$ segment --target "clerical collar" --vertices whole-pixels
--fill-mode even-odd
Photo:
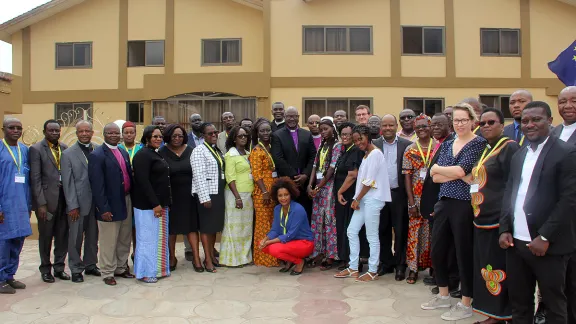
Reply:
[[[111,149],[118,149],[118,147],[116,146],[111,145],[105,142],[104,142],[106,146],[107,146]]]
[[[276,120],[274,121],[276,125],[279,125],[285,122],[284,118],[281,122],[277,122]]]
[[[91,144],[92,143],[84,144],[79,141],[78,140],[78,144],[87,148],[90,148]]]
[[[321,137],[321,134],[317,135],[312,135],[313,138],[316,139]]]

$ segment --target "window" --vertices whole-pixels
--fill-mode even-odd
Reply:
[[[205,122],[212,122],[217,129],[223,129],[221,122],[221,114],[227,111],[234,113],[237,123],[244,118],[256,119],[256,113],[257,103],[256,98],[245,98],[225,93],[204,92],[181,95],[164,100],[156,100],[152,102],[152,106],[153,116],[164,116],[168,123],[177,123],[190,130],[189,119],[190,115],[196,113],[200,114]]]
[[[305,54],[334,54],[343,53],[352,54],[356,53],[361,54],[370,54],[372,51],[372,27],[337,27],[315,26],[303,27],[303,45]]]
[[[164,41],[128,41],[128,67],[149,66],[164,66]]]
[[[414,111],[418,115],[424,113],[431,117],[435,114],[443,111],[444,107],[444,98],[404,98],[404,106],[406,109],[410,109]]]
[[[303,101],[303,120],[306,121],[308,117],[313,114],[316,114],[322,117],[327,116],[333,116],[337,110],[342,110],[346,111],[349,120],[354,120],[355,110],[359,105],[366,105],[372,109],[372,98],[305,98]]]
[[[202,42],[202,65],[241,65],[241,39],[204,39]]]
[[[58,120],[62,125],[74,127],[77,121],[82,120],[87,120],[92,118],[93,114],[92,103],[55,103],[55,115],[54,119]]]
[[[56,68],[92,68],[92,43],[86,42],[81,43],[56,43]]]
[[[444,27],[407,27],[402,27],[403,49],[402,53],[410,55],[444,54]]]
[[[144,116],[143,118],[144,110],[144,103],[142,102],[127,102],[127,105],[126,120],[129,121],[133,122],[137,124],[142,124],[144,121]]]
[[[520,29],[481,29],[481,54],[487,56],[521,56],[520,43]]]
[[[481,103],[486,105],[490,108],[495,108],[501,110],[503,113],[505,118],[509,119],[513,118],[510,112],[509,107],[510,95],[480,95],[479,98]]]

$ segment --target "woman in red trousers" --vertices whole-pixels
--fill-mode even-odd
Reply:
[[[303,272],[304,264],[303,259],[307,257],[312,253],[314,246],[312,232],[308,223],[308,218],[306,212],[302,206],[293,200],[298,197],[299,193],[297,186],[289,177],[281,177],[273,185],[271,191],[271,196],[274,201],[278,203],[274,210],[274,218],[271,230],[264,239],[260,242],[260,248],[264,252],[287,262],[280,272],[288,272],[294,266],[296,267],[290,273],[290,275],[299,275]]]

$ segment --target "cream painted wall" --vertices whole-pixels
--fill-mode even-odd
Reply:
[[[175,0],[175,73],[211,73],[234,72],[263,72],[263,12],[229,0]],[[231,66],[201,66],[202,52],[201,40],[211,38],[242,38],[242,44],[241,65]]]
[[[12,36],[12,74],[22,76],[22,33],[23,32],[19,31]]]
[[[164,74],[165,68],[163,67],[130,67],[127,71],[127,75],[128,87],[129,89],[138,88],[143,88],[144,82],[144,75],[149,74]]]
[[[54,118],[55,107],[53,103],[48,103],[46,104],[23,104],[22,109],[22,114],[12,115],[21,120],[24,129],[22,141],[27,144],[32,144],[43,139],[42,129],[43,125],[46,120]]]
[[[530,19],[531,17],[531,46],[532,50],[531,55],[531,70],[533,78],[556,78],[556,75],[551,72],[548,68],[547,63],[553,60],[576,39],[576,7],[558,1],[540,0],[531,0]]]
[[[328,77],[332,76],[341,77],[386,77],[391,75],[390,66],[390,5],[389,0],[326,0],[307,2],[292,0],[276,0],[271,2],[271,63],[272,77]],[[303,25],[373,26],[373,55],[303,55]]]
[[[31,90],[36,91],[98,89],[118,89],[118,54],[119,24],[119,5],[117,0],[89,0],[52,17],[31,26]],[[85,42],[93,42],[92,51],[93,68],[89,69],[55,69],[55,42]]]
[[[402,68],[402,76],[407,77],[446,77],[446,58],[443,56],[402,56],[401,60]]]
[[[422,26],[445,26],[445,19],[444,0],[400,0],[401,22],[402,25]]]
[[[128,40],[165,40],[166,13],[166,0],[128,0]]]
[[[369,98],[373,98],[374,113],[380,116],[388,113],[397,115],[403,109],[404,97],[417,97],[444,98],[445,106],[454,104],[467,97],[476,97],[480,94],[488,95],[493,94],[503,95],[504,94],[510,94],[517,89],[507,88],[484,88],[480,89],[466,88],[354,88],[273,88],[271,91],[271,102],[281,101],[287,106],[294,106],[298,108],[300,112],[301,125],[307,116],[302,116],[302,110],[303,98],[312,97],[318,98],[329,97],[340,97],[351,98],[356,97]],[[557,101],[556,97],[546,96],[546,91],[542,88],[526,89],[531,91],[535,99],[547,102],[552,108],[554,118],[557,124],[561,120],[555,107],[557,107]]]
[[[480,28],[520,28],[520,0],[484,0],[480,1],[474,0],[456,0],[454,4],[455,17],[456,77],[504,78],[519,78],[521,74],[521,57],[492,57],[480,55]]]

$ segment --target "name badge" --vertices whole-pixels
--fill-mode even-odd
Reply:
[[[470,193],[478,193],[479,191],[479,184],[474,184],[470,185]]]
[[[273,178],[277,178],[278,176],[277,172],[275,170],[273,173],[272,171],[272,176]]]
[[[249,179],[253,180],[253,176],[250,172],[249,177]]]
[[[221,175],[221,179],[224,180],[225,180],[225,175],[223,172]]]
[[[323,178],[323,173],[321,172],[317,172],[316,175],[316,179],[318,180],[322,180]]]
[[[15,177],[15,183],[19,183],[23,184],[26,183],[25,178],[26,177],[22,174],[16,174]]]
[[[425,179],[427,174],[427,170],[425,169],[421,170],[420,171],[420,177],[421,179]]]
[[[62,182],[62,177],[60,172],[59,175],[59,181]]]

